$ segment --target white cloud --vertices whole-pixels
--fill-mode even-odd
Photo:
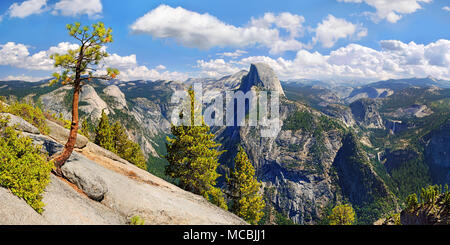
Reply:
[[[255,26],[255,27],[267,29],[273,26],[287,30],[292,38],[298,37],[303,35],[304,29],[303,24],[305,21],[305,17],[285,12],[277,16],[272,13],[265,13],[263,17],[255,19],[253,17],[251,21],[251,26]]]
[[[356,44],[350,44],[330,52],[327,56],[316,52],[312,52],[305,50],[298,51],[296,56],[293,60],[288,60],[280,57],[276,59],[266,56],[253,56],[244,58],[238,61],[208,62],[208,66],[205,65],[199,66],[201,73],[208,72],[213,72],[215,67],[219,73],[225,68],[231,72],[250,67],[251,63],[263,62],[271,66],[276,72],[281,79],[298,79],[302,78],[341,81],[356,81],[360,82],[369,81],[374,81],[392,78],[421,77],[431,76],[443,79],[450,80],[450,41],[442,39],[425,45],[412,42],[407,44],[400,41],[392,40],[381,41],[381,50],[377,50]]]
[[[44,12],[46,9],[46,4],[47,0],[28,0],[18,4],[19,3],[14,3],[9,7],[8,11],[8,15],[11,17],[24,18],[30,15],[37,14]]]
[[[197,63],[197,67],[201,69],[201,71],[200,76],[207,77],[222,77],[228,75],[233,74],[239,71],[240,69],[234,66],[233,64],[225,62],[225,60],[223,59],[216,59],[207,61],[202,60],[198,60]]]
[[[219,53],[217,55],[224,57],[236,58],[248,53],[249,52],[241,50],[237,50],[233,52],[229,52]]]
[[[145,66],[137,66],[137,67],[121,70],[118,78],[124,81],[141,80],[169,80],[184,81],[189,77],[186,74],[178,72],[170,72],[168,71],[160,72],[160,69],[157,69],[158,67],[154,69],[150,69]]]
[[[303,44],[294,39],[303,31],[302,24],[304,20],[303,16],[294,15],[287,13],[283,13],[277,16],[267,12],[261,19],[252,19],[248,26],[242,27],[238,27],[225,23],[208,13],[202,14],[184,9],[180,7],[175,8],[165,5],[161,5],[135,21],[131,26],[131,30],[135,33],[147,34],[157,38],[166,39],[172,39],[185,46],[203,49],[208,49],[214,47],[243,47],[259,45],[269,48],[271,54],[301,49]],[[281,37],[280,33],[280,29],[286,29],[289,34],[287,37]]]
[[[101,0],[60,0],[53,5],[49,6],[47,4],[47,0],[26,0],[19,4],[17,3],[13,3],[5,14],[0,15],[0,22],[2,21],[3,17],[7,15],[12,18],[16,17],[19,18],[24,18],[31,15],[35,14],[39,14],[52,9],[52,14],[56,15],[73,16],[77,16],[86,14],[91,18],[97,18],[101,15],[103,6],[102,5]]]
[[[158,70],[163,70],[168,69],[163,65],[159,65],[154,68]]]
[[[319,23],[315,31],[315,37],[313,38],[313,42],[315,45],[319,41],[323,47],[329,48],[333,46],[340,39],[352,38],[353,39],[359,39],[367,35],[367,29],[360,25],[354,24],[343,19],[337,18],[332,15],[328,15],[326,19]]]
[[[395,0],[391,1],[387,0],[337,0],[340,2],[345,2],[360,3],[364,2],[369,5],[376,9],[376,13],[368,13],[376,23],[380,20],[385,19],[391,23],[395,23],[399,20],[406,14],[411,14],[422,8],[421,3],[429,3],[433,0]]]
[[[66,51],[79,48],[79,45],[66,42],[60,43],[56,46],[51,47],[47,50],[40,51],[31,55],[29,49],[26,45],[12,42],[9,42],[3,45],[0,45],[0,65],[9,66],[31,70],[49,71],[49,73],[58,70],[54,68],[54,61],[50,59],[50,55],[56,53],[62,54],[68,52]],[[101,68],[108,67],[113,67],[119,69],[120,73],[119,78],[126,81],[131,80],[157,80],[162,79],[183,81],[187,79],[187,75],[183,73],[166,71],[166,67],[162,65],[159,65],[153,69],[150,69],[145,66],[139,66],[135,54],[127,56],[122,56],[113,53],[106,57],[100,65],[97,75],[103,74],[104,70]],[[21,75],[15,78],[23,77],[19,80],[36,81],[42,79],[40,78],[31,79],[33,78],[31,76]],[[14,80],[15,76],[9,76],[7,80]],[[102,49],[106,50],[106,46]]]
[[[113,67],[118,69],[122,69],[131,68],[137,66],[137,64],[136,55],[134,54],[127,56],[120,56],[116,54],[110,54],[108,57],[104,58],[104,64],[109,67]]]
[[[449,11],[450,13],[450,6],[444,6],[442,9],[446,11]]]
[[[66,16],[77,16],[85,14],[92,18],[98,18],[102,12],[102,8],[103,8],[102,4],[100,0],[61,0],[56,3],[54,7],[53,14],[60,14]]]
[[[60,43],[56,46],[51,47],[47,50],[38,52],[32,55],[31,56],[27,46],[19,43],[17,44],[13,42],[9,42],[3,45],[0,45],[0,65],[8,65],[20,68],[23,68],[31,70],[54,70],[54,62],[50,59],[49,55],[56,53],[64,53],[71,49],[75,49],[79,47],[78,45],[65,42]]]

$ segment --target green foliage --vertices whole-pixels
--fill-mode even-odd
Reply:
[[[417,196],[415,193],[410,195],[406,198],[406,208],[409,210],[415,210],[418,206],[419,203],[418,202]]]
[[[111,126],[109,122],[109,119],[104,110],[103,109],[100,121],[96,129],[96,136],[94,142],[96,144],[110,151],[115,152],[113,130],[112,132]]]
[[[131,224],[129,225],[145,225],[145,220],[140,217],[141,216],[136,215],[132,217],[129,223]]]
[[[345,199],[351,203],[358,217],[358,224],[371,224],[392,209],[395,205],[395,197],[388,189],[381,178],[375,174],[372,166],[366,154],[363,150],[359,141],[354,133],[350,132],[342,139],[343,147],[339,150],[335,160],[334,167],[338,176],[338,181]]]
[[[351,206],[347,204],[343,205],[339,205],[333,208],[332,211],[331,215],[328,217],[330,221],[330,225],[350,225],[354,224],[356,215],[355,212]]]
[[[167,144],[166,142],[167,154],[165,157],[169,163],[166,167],[166,173],[169,177],[177,179],[181,188],[186,190],[203,196],[211,202],[227,210],[227,208],[222,191],[216,185],[216,181],[219,175],[216,170],[219,165],[218,158],[222,153],[216,149],[221,145],[214,142],[214,134],[210,133],[210,128],[204,122],[199,126],[194,125],[194,94],[192,90],[188,90],[191,100],[191,118],[189,126],[184,125],[178,126],[172,125],[171,129],[172,137],[167,137]]]
[[[111,28],[106,28],[102,22],[99,22],[90,26],[82,26],[77,21],[74,25],[68,24],[66,27],[70,35],[81,43],[77,49],[69,50],[64,54],[54,53],[50,57],[54,62],[54,67],[62,69],[62,73],[53,73],[54,79],[50,84],[61,83],[62,85],[71,84],[78,86],[81,81],[90,81],[95,78],[93,74],[95,70],[92,66],[98,66],[101,60],[108,57],[108,53],[102,49],[104,45],[113,41]],[[106,69],[107,75],[99,77],[97,78],[106,79],[114,79],[119,73],[117,69],[108,68]]]
[[[97,127],[96,132],[95,143],[102,147],[115,153],[124,159],[135,165],[140,168],[145,170],[147,169],[145,157],[138,143],[131,141],[126,133],[125,129],[119,122],[115,122],[112,126],[109,122],[109,118],[103,110],[100,121]]]
[[[255,170],[243,148],[240,145],[238,152],[234,160],[235,166],[234,171],[230,173],[230,178],[227,178],[231,200],[231,211],[251,224],[257,224],[263,215],[262,209],[266,206],[262,196],[259,192],[261,185],[257,180],[255,176]]]
[[[422,204],[431,205],[435,203],[437,199],[437,198],[441,193],[441,186],[436,185],[432,186],[431,185],[429,186],[421,189],[420,198],[421,198],[421,202]]]
[[[80,132],[81,134],[82,135],[89,139],[91,138],[92,127],[92,123],[91,125],[88,120],[87,121],[86,119],[82,121]]]
[[[54,164],[46,159],[48,157],[41,153],[39,147],[35,146],[29,137],[24,137],[12,128],[7,126],[7,119],[0,119],[0,186],[10,189],[13,194],[23,199],[35,210],[39,213],[43,212],[44,203],[42,201],[42,194],[45,188],[50,181],[50,173]]]
[[[29,104],[16,102],[9,106],[5,108],[4,107],[5,112],[18,116],[22,118],[26,121],[30,123],[34,126],[39,129],[39,131],[43,134],[48,134],[49,132],[49,128],[48,128],[46,123],[46,119],[42,111],[37,107],[35,107]]]
[[[296,111],[296,112],[289,116],[283,124],[283,130],[299,130],[301,129],[308,132],[312,131],[314,124],[314,119],[310,112],[304,111]]]
[[[413,213],[420,209],[424,209],[429,211],[432,210],[442,210],[444,215],[448,217],[450,210],[450,192],[447,184],[443,187],[440,185],[430,185],[421,189],[420,194],[418,199],[416,193],[411,194],[407,197],[405,202],[406,206],[405,210],[408,212]]]
[[[318,116],[320,117],[315,118],[311,112],[305,111],[296,111],[287,118],[283,124],[283,130],[291,130],[295,131],[297,130],[301,130],[312,133],[316,135],[320,134],[325,131],[336,130],[336,129],[343,130],[345,129],[336,121],[324,115]]]
[[[429,173],[429,169],[425,162],[420,154],[419,157],[410,160],[402,164],[398,167],[390,171],[390,175],[392,179],[396,184],[399,190],[399,198],[404,199],[408,193],[414,193],[420,190],[424,186],[431,184],[431,179]]]
[[[400,213],[391,213],[386,217],[386,221],[388,221],[392,222],[393,225],[402,225],[401,220],[401,218]]]

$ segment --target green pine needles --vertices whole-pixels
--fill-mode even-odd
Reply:
[[[167,155],[165,156],[169,163],[166,167],[165,171],[168,176],[178,179],[180,187],[188,191],[201,195],[214,204],[222,208],[227,209],[225,199],[220,188],[216,187],[216,181],[219,175],[216,170],[219,165],[218,158],[223,153],[216,149],[221,145],[214,141],[214,134],[210,133],[210,129],[203,121],[201,126],[194,126],[194,94],[193,90],[189,90],[189,94],[191,99],[191,125],[187,126],[183,125],[179,126],[172,125],[171,129],[172,137],[167,137]]]
[[[94,143],[118,155],[122,158],[142,169],[147,170],[146,160],[144,155],[141,149],[139,144],[130,140],[124,128],[118,121],[111,125],[108,117],[104,111],[102,111],[102,115],[99,123],[96,129],[96,135]]]
[[[255,170],[243,148],[239,145],[239,150],[234,160],[235,164],[234,171],[230,173],[230,178],[227,178],[231,200],[231,211],[251,224],[257,224],[264,214],[263,211],[265,204],[263,197],[259,192],[261,185],[255,177]]]

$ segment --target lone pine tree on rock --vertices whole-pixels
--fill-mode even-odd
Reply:
[[[251,224],[257,224],[264,214],[262,211],[265,207],[265,203],[262,196],[259,191],[261,185],[257,180],[255,176],[255,170],[243,148],[239,145],[239,150],[234,160],[235,164],[234,170],[227,179],[231,204],[231,211]]]
[[[66,25],[70,35],[79,42],[79,47],[73,50],[69,50],[64,54],[53,54],[49,57],[55,61],[54,66],[61,69],[61,73],[53,73],[54,78],[50,84],[59,83],[66,85],[73,85],[72,117],[69,137],[67,142],[64,147],[63,151],[54,158],[55,167],[54,172],[60,176],[62,175],[61,168],[72,153],[76,142],[79,123],[79,117],[78,110],[79,98],[82,86],[93,79],[98,79],[107,80],[114,79],[119,73],[117,69],[108,68],[102,72],[98,70],[100,62],[109,54],[102,49],[103,45],[112,42],[112,28],[106,28],[102,22],[88,26],[82,26],[78,23]]]

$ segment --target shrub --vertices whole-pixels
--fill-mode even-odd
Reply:
[[[16,102],[6,108],[5,112],[7,112],[20,117],[30,123],[34,126],[39,129],[39,131],[43,134],[48,134],[49,132],[49,128],[48,128],[46,123],[46,119],[42,111],[37,107],[35,107],[29,104]]]
[[[42,213],[44,205],[42,201],[42,194],[50,179],[50,173],[54,164],[46,159],[48,157],[41,153],[39,147],[33,145],[32,140],[28,137],[24,137],[12,128],[7,126],[7,119],[0,119],[0,186],[10,189],[13,194],[23,199],[35,210],[39,213]]]
[[[130,221],[130,225],[143,225],[145,224],[145,220],[143,219],[139,216],[136,215],[132,217]]]

